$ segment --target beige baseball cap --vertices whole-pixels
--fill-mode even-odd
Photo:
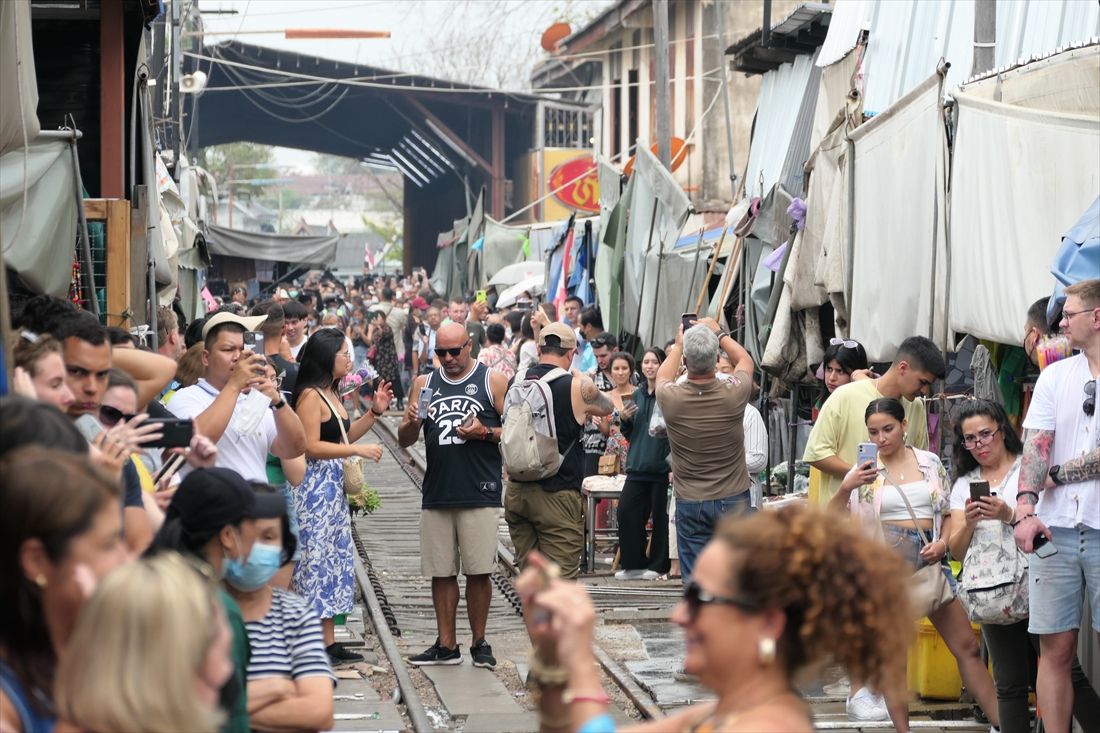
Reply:
[[[221,311],[210,316],[203,325],[202,334],[202,338],[205,339],[213,328],[220,325],[228,323],[233,323],[239,325],[246,331],[254,331],[267,319],[267,315],[257,316],[239,316],[227,311]]]
[[[562,348],[576,348],[577,343],[575,334],[571,328],[565,324],[560,322],[554,322],[542,328],[539,334],[538,345],[545,346],[547,337],[554,336],[558,338]]]

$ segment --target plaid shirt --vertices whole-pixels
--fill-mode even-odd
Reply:
[[[607,440],[590,418],[585,423],[583,430],[582,443],[586,454],[594,454],[601,455],[605,452]],[[611,380],[601,371],[597,369],[587,374],[593,381],[596,387],[602,392],[610,391],[613,387]]]

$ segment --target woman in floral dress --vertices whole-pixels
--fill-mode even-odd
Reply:
[[[367,313],[367,320],[369,327],[367,333],[367,341],[370,345],[369,357],[381,380],[391,385],[394,392],[394,396],[400,404],[404,397],[393,331],[387,323],[385,314],[378,309]]]
[[[381,381],[368,410],[357,420],[350,420],[338,394],[338,383],[351,371],[353,358],[344,334],[336,328],[322,328],[310,337],[299,356],[299,371],[293,402],[306,434],[306,473],[303,482],[294,492],[299,524],[300,556],[292,577],[292,590],[302,596],[321,619],[326,650],[334,663],[361,661],[363,657],[334,642],[334,617],[353,610],[355,590],[354,557],[350,517],[343,485],[344,479],[343,462],[346,457],[359,456],[378,462],[384,449],[378,444],[357,443],[389,405],[393,394],[387,382]],[[340,423],[350,443],[344,443]]]

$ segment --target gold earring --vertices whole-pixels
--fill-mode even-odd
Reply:
[[[40,573],[35,576],[34,581],[38,587],[43,588],[47,587],[47,579],[45,575]]]
[[[774,662],[776,654],[776,644],[774,639],[765,636],[758,641],[758,658],[762,666],[768,666]]]

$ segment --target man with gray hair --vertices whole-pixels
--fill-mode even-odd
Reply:
[[[665,419],[670,446],[674,493],[676,501],[676,538],[683,582],[688,583],[696,558],[710,539],[718,519],[726,513],[745,513],[750,511],[750,481],[745,462],[743,415],[752,390],[754,365],[750,355],[711,318],[702,318],[686,331],[681,328],[656,376],[656,399]],[[725,353],[733,367],[733,379],[718,380],[715,374],[719,348]],[[682,361],[686,367],[686,381],[675,383]]]

